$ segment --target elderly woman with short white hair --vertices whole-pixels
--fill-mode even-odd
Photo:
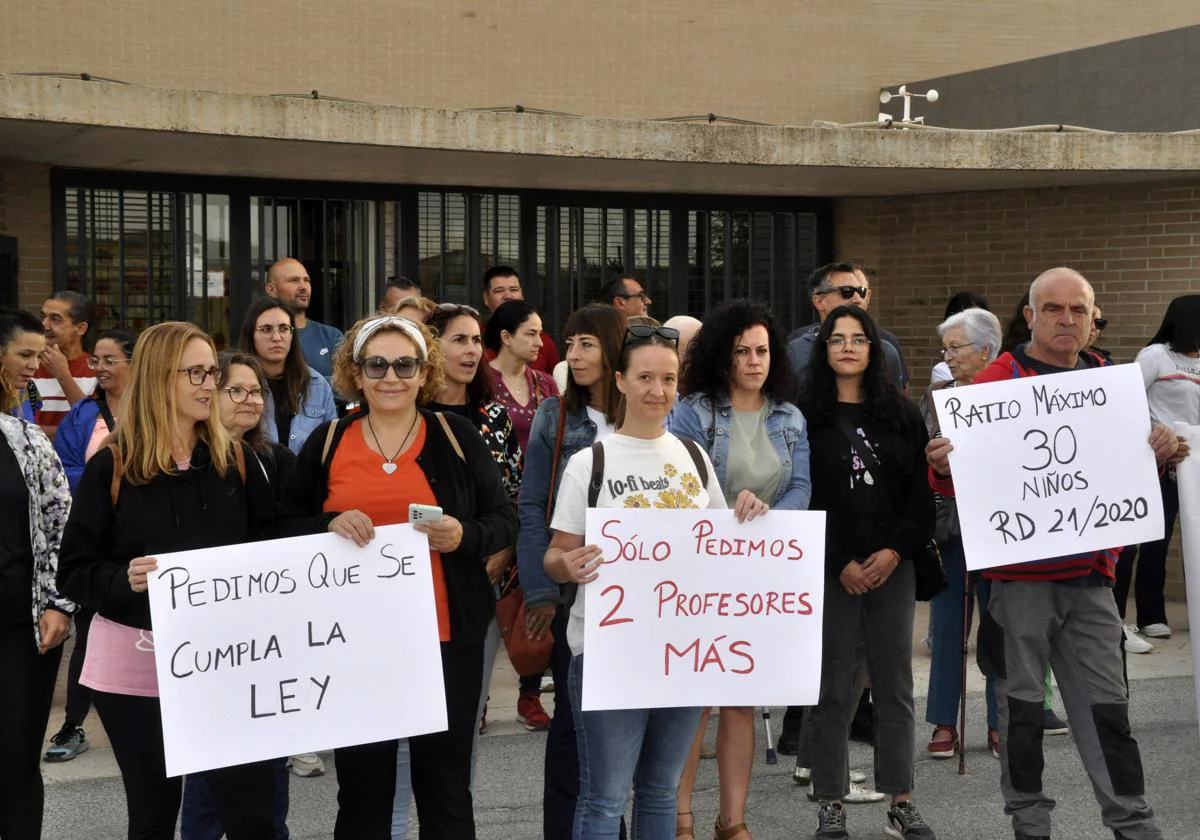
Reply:
[[[926,713],[927,722],[935,727],[927,751],[930,758],[952,758],[958,749],[960,734],[955,726],[960,698],[962,638],[964,627],[966,564],[956,506],[953,499],[938,497],[935,534],[948,580],[948,587],[931,601],[931,637],[932,641],[930,683]],[[921,410],[931,436],[937,436],[940,428],[933,404],[933,392],[941,389],[970,385],[978,373],[998,356],[1002,338],[1001,326],[995,315],[985,309],[975,308],[965,310],[946,319],[937,329],[941,342],[940,355],[951,371],[954,379],[933,383],[921,402]],[[990,677],[986,680],[987,734],[989,749],[998,758],[999,740],[994,682]],[[981,612],[986,610],[990,588],[988,581],[978,580],[974,585]],[[969,625],[973,602],[967,608]]]

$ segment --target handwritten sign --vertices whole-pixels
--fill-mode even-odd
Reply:
[[[149,585],[167,772],[173,776],[254,761],[444,730],[448,726],[428,542],[408,524],[376,528],[376,539],[364,549],[334,534],[295,538],[160,555]]]
[[[585,598],[583,710],[721,705],[813,705],[819,696],[824,579],[824,512],[773,511],[749,523],[738,524],[731,511],[590,509],[587,513],[587,542],[601,547],[605,561],[595,582],[583,586],[579,596]]]
[[[1037,376],[935,391],[934,398],[942,434],[952,440],[951,464],[968,570],[975,570],[1100,550],[1161,538],[1163,531],[1161,496],[1153,451],[1149,445],[1150,423],[1143,381],[1137,365],[1123,365],[1045,376]]]

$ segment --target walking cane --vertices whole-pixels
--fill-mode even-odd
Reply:
[[[965,761],[965,751],[966,735],[965,731],[967,696],[967,675],[969,644],[971,593],[971,583],[969,571],[964,568],[963,599],[963,625],[961,642],[962,658],[960,708],[959,735],[959,756],[958,775],[965,775],[966,770]]]
[[[777,764],[777,755],[773,740],[770,718],[770,711],[768,707],[763,707],[762,716],[765,730],[766,750],[766,764],[771,765]]]

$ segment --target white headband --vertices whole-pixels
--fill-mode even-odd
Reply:
[[[428,349],[424,338],[418,326],[408,319],[390,315],[370,320],[359,330],[354,342],[352,359],[357,362],[361,360],[361,354],[368,341],[384,327],[393,326],[398,327],[417,347],[423,361],[428,358]]]

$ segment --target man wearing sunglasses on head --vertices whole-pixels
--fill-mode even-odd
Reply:
[[[851,305],[867,310],[871,299],[871,291],[865,274],[859,266],[849,262],[834,262],[818,268],[809,278],[812,306],[819,320],[815,324],[795,330],[788,337],[788,357],[797,380],[803,385],[820,327],[829,313],[838,306]],[[908,373],[896,337],[886,330],[879,328],[889,378],[901,392],[907,395]]]
[[[614,276],[602,287],[600,302],[612,305],[621,315],[627,318],[637,315],[648,315],[650,306],[653,302],[646,292],[641,283],[631,276]]]

